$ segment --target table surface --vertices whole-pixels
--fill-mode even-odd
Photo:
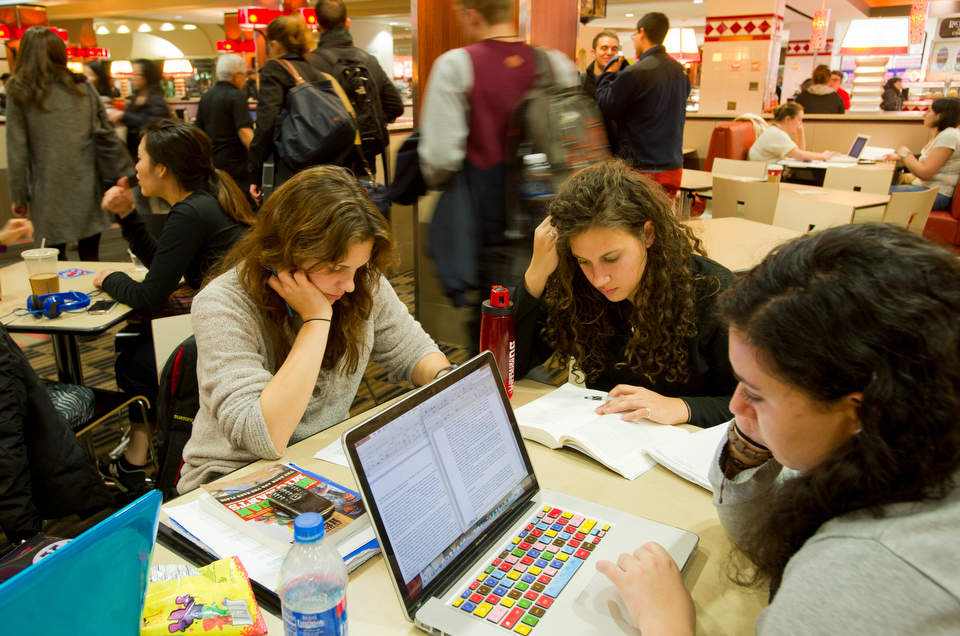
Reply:
[[[806,185],[790,183],[780,183],[780,196],[794,196],[807,198],[812,203],[818,202],[833,203],[851,206],[855,210],[873,207],[884,206],[888,203],[890,198],[890,194],[879,194],[863,192],[838,190]]]
[[[0,288],[2,295],[0,302],[0,316],[7,316],[1,320],[5,328],[12,332],[39,333],[89,334],[94,335],[102,332],[126,318],[133,311],[128,305],[118,303],[109,313],[94,315],[85,311],[66,313],[55,319],[37,318],[27,314],[18,318],[6,315],[18,309],[25,313],[26,301],[31,292],[25,263],[22,261],[0,269]],[[89,294],[95,291],[93,282],[100,272],[107,269],[126,271],[132,275],[136,273],[132,263],[109,262],[58,261],[58,271],[70,269],[84,269],[93,273],[69,279],[60,278],[60,292],[77,291]],[[110,297],[104,293],[104,298]]]
[[[684,580],[694,599],[698,616],[697,633],[722,636],[752,633],[757,614],[766,605],[767,595],[764,591],[739,587],[729,580],[727,573],[732,544],[720,524],[709,492],[679,477],[658,465],[634,481],[626,480],[586,456],[571,450],[552,450],[530,441],[526,446],[542,487],[566,493],[693,532],[700,537],[699,546],[684,570]],[[351,572],[348,593],[349,630],[352,636],[395,634],[422,634],[403,615],[382,558],[377,556]],[[292,462],[351,487],[356,485],[349,469],[312,458],[313,454],[339,438],[342,433],[382,407],[376,408],[320,433],[289,448],[282,460]],[[554,387],[522,379],[517,385],[512,404],[517,407],[551,391]],[[154,550],[153,563],[184,563],[182,557],[158,544]],[[269,634],[282,634],[282,620],[265,611]],[[197,499],[199,488],[171,502],[167,506],[179,505]],[[265,463],[261,461],[239,470],[239,475]],[[161,522],[166,521],[166,514],[161,512]]]
[[[734,217],[725,217],[714,219],[691,218],[688,224],[702,241],[709,257],[734,272],[747,271],[757,265],[776,246],[788,240],[803,235],[798,231]]]
[[[679,189],[683,191],[698,191],[712,189],[712,185],[713,173],[704,171],[688,169],[683,169],[681,177],[681,184]]]
[[[850,162],[807,161],[785,159],[778,162],[782,165],[790,167],[803,168],[813,168],[820,169],[837,168],[841,169],[854,167],[861,170],[879,170],[894,171],[897,166],[897,162],[885,161],[879,161],[874,163],[862,164]]]

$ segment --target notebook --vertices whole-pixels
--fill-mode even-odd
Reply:
[[[454,634],[638,634],[614,585],[594,567],[601,558],[613,561],[649,541],[660,542],[682,569],[697,546],[697,535],[558,492],[540,488],[492,354],[487,351],[443,377],[423,387],[344,434],[341,440],[380,543],[390,577],[406,617],[424,632]]]
[[[826,160],[829,162],[852,163],[858,162],[863,151],[871,137],[870,135],[857,135],[848,152],[846,155],[837,155]]]
[[[118,636],[139,634],[141,617],[162,497],[160,491],[151,491],[0,585],[0,606],[17,609],[5,612],[3,631],[8,634],[109,634]]]

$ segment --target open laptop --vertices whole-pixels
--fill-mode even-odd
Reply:
[[[138,635],[162,497],[160,491],[151,491],[69,542],[58,546],[56,550],[0,585],[0,606],[6,608],[3,631],[7,634],[85,634]]]
[[[378,538],[394,586],[406,617],[422,630],[436,634],[638,634],[614,585],[594,567],[602,558],[613,561],[649,541],[659,542],[682,568],[697,546],[697,535],[541,487],[528,456],[492,354],[486,351],[452,372],[418,390],[343,435],[342,442]]]
[[[872,136],[866,135],[858,134],[846,155],[836,155],[828,159],[827,162],[848,163],[854,163],[858,162],[863,151]]]

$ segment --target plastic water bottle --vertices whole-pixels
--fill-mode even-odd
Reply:
[[[545,153],[532,153],[523,157],[523,167],[521,185],[521,197],[523,201],[523,206],[530,226],[526,229],[530,234],[547,215],[550,203],[555,195],[552,168]]]
[[[284,560],[280,572],[280,594],[285,636],[344,636],[348,633],[346,610],[347,571],[343,561],[332,544],[324,541],[325,529],[321,515],[311,512],[298,515],[294,522],[294,543]]]
[[[496,360],[508,397],[512,397],[514,390],[516,348],[514,321],[514,305],[509,299],[509,291],[502,286],[492,286],[490,300],[482,303],[482,312],[480,332],[480,351],[492,351]]]

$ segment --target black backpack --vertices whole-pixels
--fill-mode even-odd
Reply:
[[[546,50],[534,48],[536,63],[535,81],[513,110],[508,127],[506,143],[507,189],[506,194],[507,236],[513,238],[529,237],[542,219],[529,218],[520,201],[520,186],[523,157],[532,153],[545,153],[551,166],[555,192],[571,172],[603,160],[610,152],[603,118],[594,100],[580,92],[579,87],[561,87],[555,80]]]
[[[340,49],[317,49],[310,54],[322,58],[332,70],[331,74],[343,88],[355,111],[363,151],[366,157],[372,157],[383,152],[389,143],[385,133],[386,121],[378,88],[369,69],[361,58],[354,53],[356,47]]]
[[[155,445],[158,455],[159,469],[155,480],[156,488],[162,492],[165,501],[177,495],[176,486],[180,476],[183,449],[191,435],[193,422],[199,410],[199,390],[197,374],[197,346],[194,336],[189,336],[169,357],[160,376],[157,404],[157,423]]]

